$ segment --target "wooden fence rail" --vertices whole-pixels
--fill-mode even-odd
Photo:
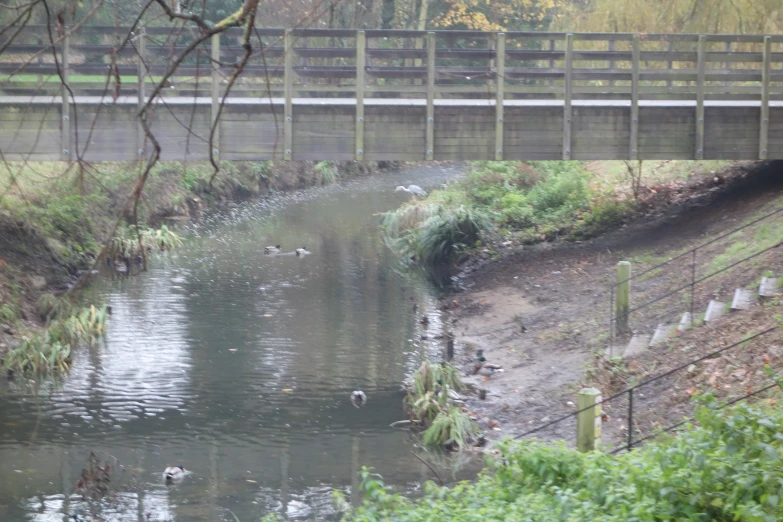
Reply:
[[[628,159],[783,158],[783,35],[729,35],[443,31],[260,29],[252,44],[256,51],[227,99],[212,145],[222,159],[476,159]],[[5,49],[0,60],[0,151],[9,159],[137,159],[149,151],[134,117],[151,88],[196,35],[186,30],[173,35],[168,28],[147,27],[119,52],[112,51],[129,29],[109,27],[86,27],[51,46],[41,39],[43,27],[28,26]],[[164,159],[202,159],[208,155],[209,128],[215,123],[228,80],[243,53],[240,31],[231,30],[206,42],[181,63],[156,105],[153,125],[163,134]],[[67,81],[68,89],[61,85],[60,73]]]

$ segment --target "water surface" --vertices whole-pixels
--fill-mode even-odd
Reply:
[[[88,521],[99,512],[101,520],[234,520],[231,511],[244,522],[274,511],[303,519],[327,519],[331,513],[331,490],[336,488],[356,497],[356,474],[362,465],[374,466],[387,482],[414,493],[429,473],[410,451],[421,451],[407,434],[387,427],[402,417],[400,384],[425,357],[440,358],[443,346],[431,338],[441,330],[434,289],[425,281],[398,270],[398,260],[382,243],[375,214],[398,206],[404,197],[392,191],[396,185],[414,183],[430,189],[458,175],[457,168],[428,167],[386,174],[235,207],[205,218],[188,233],[187,245],[169,258],[156,259],[146,275],[101,280],[95,289],[113,310],[105,346],[79,352],[71,373],[60,380],[35,383],[20,379],[0,385],[0,520],[62,521],[75,512]],[[90,503],[71,493],[90,452],[116,458],[121,467],[113,471],[114,499]],[[166,487],[159,473],[167,466],[179,464],[192,471],[180,485]],[[280,243],[286,252],[305,245],[312,256],[263,256],[264,246]],[[357,385],[370,397],[367,406],[356,410],[347,398]],[[431,323],[424,328],[412,311],[413,304],[429,312]],[[455,474],[444,468],[441,473],[452,478],[470,476],[475,464]]]

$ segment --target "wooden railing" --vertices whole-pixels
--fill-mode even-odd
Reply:
[[[243,74],[244,81],[231,92],[235,96],[282,96],[288,72],[293,96],[355,96],[357,78],[365,78],[363,89],[366,97],[425,97],[430,89],[435,98],[494,98],[500,85],[507,99],[530,98],[615,99],[628,99],[637,87],[638,99],[687,99],[760,100],[766,77],[771,99],[783,99],[783,35],[731,35],[580,33],[445,31],[430,32],[385,30],[259,29],[254,54]],[[29,26],[5,50],[0,58],[0,86],[6,94],[27,94],[57,89],[44,80],[58,76],[44,27]],[[70,74],[70,87],[78,94],[100,94],[104,88],[113,43],[127,35],[128,28],[85,27],[56,46],[59,54],[68,46],[67,61],[59,57]],[[211,95],[211,82],[195,80],[212,76],[211,56],[219,63],[214,71],[222,80],[231,75],[242,52],[240,31],[231,30],[201,47],[179,67],[170,95]],[[194,36],[186,31],[175,34],[168,28],[149,27],[119,53],[118,68],[122,77],[136,77],[140,69],[150,78],[160,76]],[[136,94],[137,83],[129,80],[122,85],[122,94]],[[29,64],[25,59],[42,50]]]
[[[359,160],[363,149],[365,104],[377,99],[410,101],[426,110],[425,159],[433,159],[435,106],[468,100],[494,107],[496,159],[503,159],[504,110],[519,104],[558,103],[563,107],[563,159],[571,159],[572,104],[623,102],[630,107],[628,158],[637,158],[639,131],[639,104],[648,100],[686,103],[695,108],[695,159],[703,159],[705,102],[752,104],[761,108],[758,125],[759,158],[766,158],[771,102],[783,100],[783,35],[720,35],[664,34],[438,31],[283,29],[259,29],[253,40],[253,56],[229,94],[232,99],[284,105],[285,118],[292,118],[292,104],[321,100],[349,99],[356,108],[356,149]],[[140,103],[151,90],[149,86],[163,75],[196,35],[186,30],[175,33],[165,27],[146,27],[117,53],[116,46],[128,33],[128,28],[84,27],[51,47],[44,27],[28,26],[6,47],[0,59],[0,94],[6,97],[48,96],[64,94],[53,53],[58,57],[60,70],[74,96],[101,96],[107,103],[119,95],[118,103]],[[227,83],[243,53],[240,30],[231,30],[212,38],[182,61],[161,96],[200,98],[199,103],[212,103],[213,122]],[[285,157],[291,159],[292,125],[285,124],[284,143]],[[119,85],[110,73],[113,55],[120,78]],[[68,100],[62,100],[63,118],[69,115]]]

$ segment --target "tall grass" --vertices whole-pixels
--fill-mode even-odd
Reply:
[[[491,232],[492,226],[490,218],[481,210],[464,205],[453,207],[442,205],[436,202],[413,202],[385,215],[383,225],[389,245],[404,257],[432,267],[452,264],[459,259],[460,255],[476,245],[483,236]]]
[[[470,444],[481,431],[465,412],[451,404],[449,397],[450,391],[465,389],[457,369],[447,364],[434,364],[425,360],[410,380],[405,401],[405,405],[411,417],[417,424],[427,428],[422,434],[422,442],[428,445],[441,446],[450,445],[461,448]]]
[[[45,331],[29,337],[24,337],[18,347],[9,351],[0,364],[4,370],[15,370],[24,373],[38,373],[45,374],[53,372],[64,372],[69,369],[72,358],[72,350],[82,344],[94,344],[106,333],[107,307],[98,308],[92,306],[73,312],[69,317],[53,320]]]
[[[470,417],[455,406],[451,406],[440,410],[430,425],[422,434],[422,442],[427,445],[432,445],[441,446],[451,444],[461,448],[469,445],[480,432],[480,428],[470,419]]]
[[[165,224],[156,229],[150,228],[144,228],[137,234],[135,227],[131,226],[118,232],[108,245],[106,256],[111,259],[117,259],[132,258],[142,254],[142,246],[146,249],[145,252],[150,252],[154,250],[163,251],[169,251],[182,245],[182,240],[176,233],[169,229]],[[141,239],[141,244],[139,241],[139,236]]]

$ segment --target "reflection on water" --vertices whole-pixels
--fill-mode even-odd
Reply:
[[[429,189],[458,174],[455,169],[421,168],[309,191],[235,208],[208,218],[191,232],[187,245],[170,259],[157,260],[146,275],[101,282],[97,289],[113,310],[106,346],[80,352],[70,374],[62,380],[39,383],[16,381],[0,385],[0,520],[62,521],[64,514],[78,513],[87,521],[97,509],[104,520],[235,520],[253,520],[272,511],[303,519],[323,519],[331,513],[330,491],[336,487],[356,496],[356,474],[362,465],[374,466],[387,482],[414,491],[429,472],[411,454],[415,441],[387,426],[402,417],[400,383],[426,355],[439,359],[442,347],[435,341],[421,341],[422,327],[412,312],[413,303],[430,312],[430,335],[441,328],[431,287],[398,271],[395,257],[382,243],[374,214],[397,206],[402,196],[393,192],[395,185],[415,183]],[[91,450],[116,457],[122,465],[113,483],[119,494],[110,502],[89,503],[71,493]],[[161,481],[161,470],[180,463],[192,472],[180,485],[167,487]],[[286,252],[305,245],[312,256],[263,256],[263,247],[280,243]],[[367,407],[355,409],[348,394],[358,385],[369,395]]]

